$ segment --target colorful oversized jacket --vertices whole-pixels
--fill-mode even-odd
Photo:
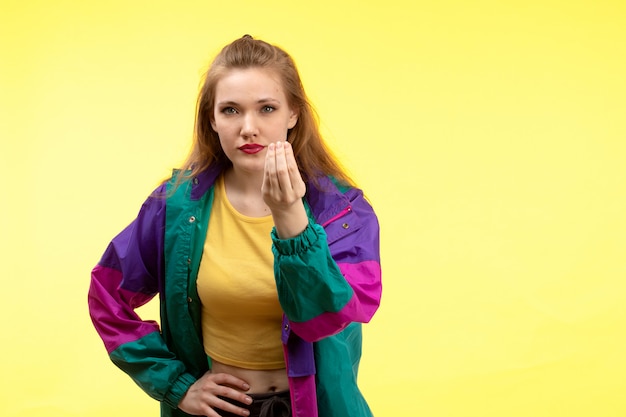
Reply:
[[[92,274],[88,303],[92,320],[113,362],[128,374],[148,394],[161,402],[161,415],[171,417],[188,416],[176,407],[189,387],[211,367],[203,348],[200,319],[200,302],[195,284],[203,249],[213,197],[214,183],[221,170],[213,168],[172,190],[172,181],[159,187],[144,203],[136,219],[112,240]],[[275,277],[280,305],[284,312],[282,336],[294,417],[365,417],[373,415],[356,384],[361,349],[361,322],[369,322],[378,307],[381,294],[381,273],[379,255],[379,227],[375,213],[359,189],[339,186],[329,179],[321,178],[319,187],[307,183],[307,193],[304,199],[310,221],[306,229],[298,237],[282,240],[272,231]],[[157,293],[160,298],[161,323],[141,320],[133,310],[151,300]]]

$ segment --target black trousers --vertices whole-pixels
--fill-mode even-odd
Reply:
[[[284,392],[261,394],[248,394],[254,400],[249,406],[227,398],[221,398],[226,401],[246,409],[250,410],[250,417],[291,417],[291,408],[290,395],[289,391],[282,391]],[[242,417],[235,414],[219,410],[215,410],[223,417]]]

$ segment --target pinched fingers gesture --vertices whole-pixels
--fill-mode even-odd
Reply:
[[[193,415],[198,415],[210,417],[218,417],[221,415],[215,409],[221,410],[243,416],[249,416],[249,411],[228,402],[219,397],[228,398],[244,404],[251,404],[253,399],[244,393],[250,388],[246,382],[232,375],[223,373],[215,373],[207,372],[191,386],[180,402],[178,408],[187,413]]]
[[[272,211],[289,209],[295,203],[299,202],[304,195],[306,190],[305,184],[300,174],[290,142],[278,141],[280,142],[270,144],[266,153],[265,168],[262,189],[263,197],[265,202]]]
[[[308,218],[302,200],[306,191],[306,186],[300,174],[291,145],[287,142],[281,142],[269,144],[266,155],[265,166],[262,188],[262,193],[264,201],[271,210],[278,236],[283,239],[295,237],[305,229],[308,223]]]

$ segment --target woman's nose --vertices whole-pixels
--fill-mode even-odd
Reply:
[[[252,136],[256,136],[258,133],[258,122],[256,119],[255,115],[249,113],[244,116],[241,131],[241,135],[245,137]]]

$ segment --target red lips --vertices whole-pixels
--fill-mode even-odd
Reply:
[[[238,149],[248,154],[255,154],[259,152],[265,148],[265,146],[259,144],[254,143],[250,144],[247,144],[243,145]]]

